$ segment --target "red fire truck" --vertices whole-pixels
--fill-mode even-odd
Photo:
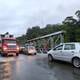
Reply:
[[[6,35],[0,35],[0,52],[2,56],[6,56],[11,55],[18,56],[19,52],[19,46],[16,40],[17,39],[12,36],[14,35],[8,35],[10,34]]]

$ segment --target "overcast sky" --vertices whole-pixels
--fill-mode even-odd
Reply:
[[[19,36],[26,33],[27,28],[37,25],[42,26],[40,27],[44,27],[47,24],[54,24],[61,23],[67,16],[71,16],[74,15],[75,12],[79,9],[80,9],[80,0],[0,0],[0,33],[10,32],[11,33],[15,35],[15,36]]]

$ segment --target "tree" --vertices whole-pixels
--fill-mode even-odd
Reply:
[[[67,40],[70,42],[75,42],[76,41],[75,30],[76,32],[75,28],[76,30],[76,26],[75,26],[77,21],[75,21],[77,20],[72,17],[74,16],[68,16],[70,17],[65,17],[67,18],[63,21],[63,25],[64,24],[66,28],[65,29],[67,33],[66,37],[67,35]]]
[[[22,45],[25,44],[26,40],[27,41],[26,35],[21,35],[23,36],[19,37],[16,38],[20,45],[21,43]]]
[[[78,21],[80,21],[80,10],[77,10],[75,14],[78,18]]]
[[[76,24],[77,20],[72,17],[74,16],[68,16],[70,17],[66,17],[66,19],[62,22],[65,24],[72,24],[72,25]]]
[[[34,26],[36,27],[28,28],[28,29],[26,33],[28,41],[29,40],[40,36],[40,27],[38,26]]]
[[[73,16],[70,16],[66,17],[62,24],[47,24],[44,28],[40,28],[40,26],[35,26],[31,28],[28,28],[26,33],[24,37],[23,35],[19,38],[20,40],[21,41],[25,41],[25,39],[28,40],[38,37],[43,36],[47,34],[48,34],[62,30],[65,30],[66,31],[65,38],[66,41],[65,42],[67,41],[72,42],[76,41],[80,41],[80,10],[77,10],[75,14],[76,15],[78,19],[73,18]]]
[[[76,25],[76,35],[77,41],[80,41],[80,10],[77,10],[75,14],[76,15],[78,19]]]

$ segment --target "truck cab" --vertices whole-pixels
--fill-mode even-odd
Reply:
[[[1,37],[0,44],[0,52],[2,56],[6,56],[11,55],[18,56],[19,52],[19,46],[16,40],[16,38],[10,37],[3,37],[2,39]]]

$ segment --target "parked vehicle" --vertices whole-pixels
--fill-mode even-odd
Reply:
[[[62,43],[57,46],[49,51],[48,52],[48,60],[52,62],[54,58],[56,60],[66,61],[72,63],[75,67],[79,68],[80,66],[80,43],[73,42],[71,43]]]
[[[5,34],[3,38],[1,35],[0,40],[0,52],[2,56],[4,56],[13,55],[18,56],[19,52],[19,46],[16,40],[16,38],[8,36],[9,37],[5,37]]]
[[[25,48],[23,50],[25,54],[30,55],[36,55],[37,52],[35,47],[32,45],[25,45]]]

